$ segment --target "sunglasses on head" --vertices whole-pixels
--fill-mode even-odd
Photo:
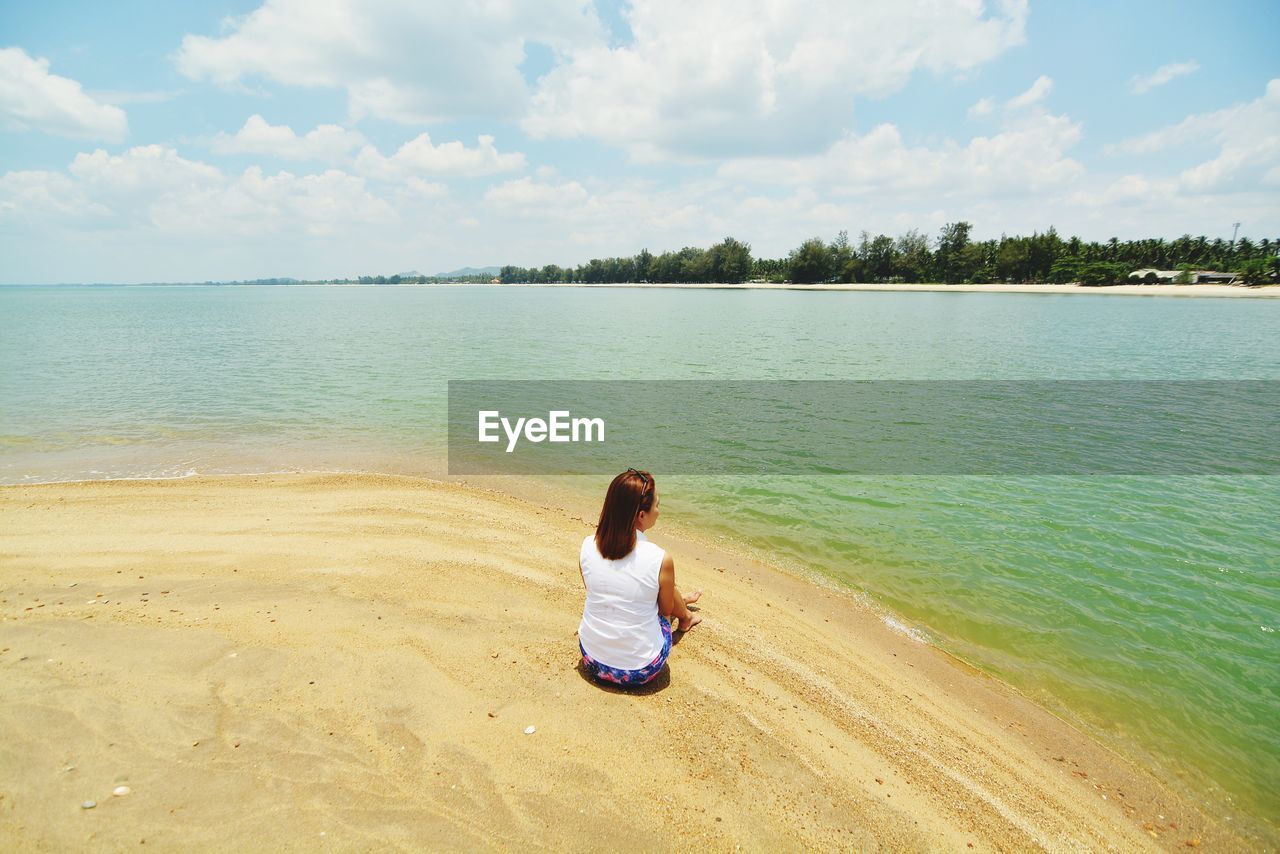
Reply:
[[[633,468],[629,468],[626,473],[633,473],[640,477],[646,488],[651,483],[651,479],[649,476],[642,472]]]

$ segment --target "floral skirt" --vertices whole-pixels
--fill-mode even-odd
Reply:
[[[643,685],[652,680],[663,668],[669,655],[672,643],[672,633],[670,623],[665,617],[658,617],[664,638],[661,652],[646,666],[633,670],[626,670],[610,667],[594,660],[584,650],[580,640],[579,645],[582,657],[582,664],[589,674],[600,681],[622,685]]]

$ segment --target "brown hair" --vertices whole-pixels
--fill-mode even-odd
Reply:
[[[602,556],[607,559],[619,559],[626,556],[635,548],[636,541],[635,526],[639,511],[652,509],[655,496],[655,483],[649,472],[629,469],[614,478],[608,487],[595,535],[595,542]]]

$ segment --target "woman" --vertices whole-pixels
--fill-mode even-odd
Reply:
[[[665,551],[648,540],[644,532],[653,527],[659,516],[659,501],[653,477],[647,472],[630,469],[614,478],[606,494],[596,533],[584,539],[580,554],[580,570],[587,593],[583,616],[578,630],[583,667],[598,680],[628,685],[642,685],[653,679],[664,667],[672,644],[670,617],[678,619],[678,631],[688,631],[703,619],[687,607],[701,596],[700,590],[684,598],[675,586],[675,563]]]

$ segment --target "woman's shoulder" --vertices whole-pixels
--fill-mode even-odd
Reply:
[[[656,558],[660,561],[665,559],[666,553],[665,549],[649,540],[641,541],[636,543],[637,555],[646,555],[652,558]]]

